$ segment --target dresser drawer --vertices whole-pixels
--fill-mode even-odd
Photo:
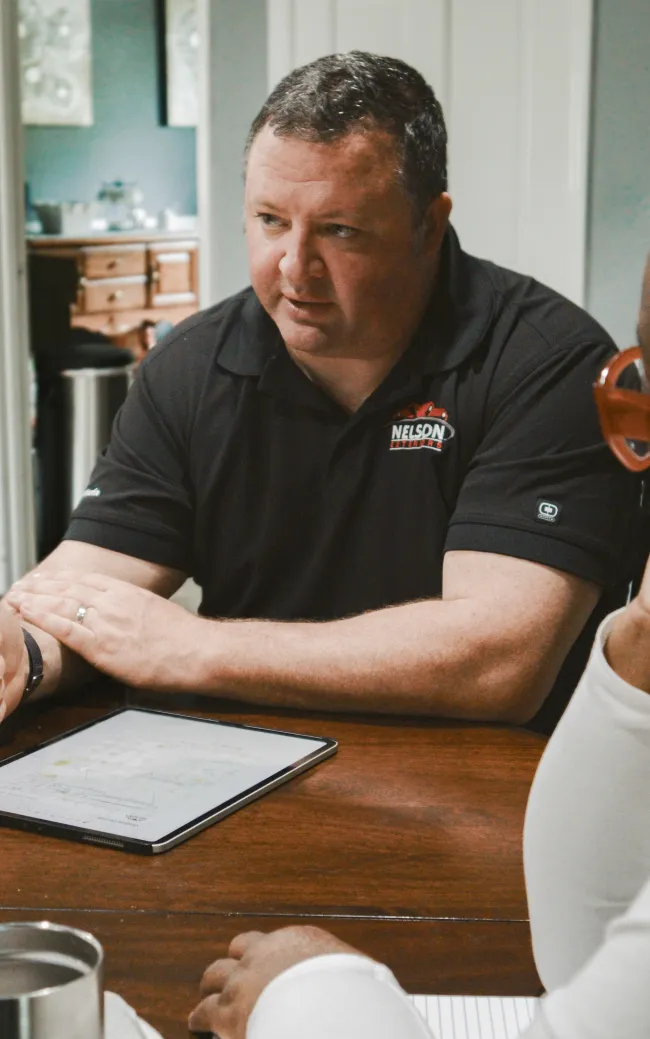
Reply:
[[[149,302],[152,307],[171,305],[184,305],[198,302],[198,277],[197,246],[195,241],[179,241],[177,242],[157,243],[149,246],[149,269],[150,273]]]
[[[147,257],[145,247],[141,245],[125,246],[114,246],[88,247],[81,249],[79,255],[79,264],[80,274],[88,279],[142,275],[147,274]]]
[[[147,279],[145,275],[129,277],[97,280],[92,281],[83,279],[79,287],[77,299],[78,313],[92,313],[117,311],[144,307],[147,299]]]

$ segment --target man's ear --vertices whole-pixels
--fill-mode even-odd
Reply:
[[[421,242],[423,251],[436,255],[439,250],[447,228],[452,207],[452,200],[448,192],[443,192],[431,201],[426,211],[422,225]]]

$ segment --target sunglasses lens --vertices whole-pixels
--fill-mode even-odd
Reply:
[[[646,387],[643,365],[641,360],[632,358],[629,362],[619,373],[615,382],[616,389],[617,388],[643,392]]]
[[[650,462],[650,425],[647,421],[645,414],[642,414],[641,428],[639,430],[639,418],[632,423],[638,430],[638,435],[622,438],[625,450],[632,457],[642,462]],[[640,401],[644,396],[644,391],[646,386],[643,366],[641,360],[631,360],[629,364],[621,371],[616,381],[616,388],[631,391],[638,393]]]
[[[636,440],[625,439],[625,445],[627,450],[632,455],[641,461],[650,461],[650,443],[642,441]]]

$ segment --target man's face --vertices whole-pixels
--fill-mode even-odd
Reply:
[[[276,323],[289,350],[296,354],[365,358],[405,345],[416,327],[433,280],[436,258],[450,206],[447,195],[433,205],[428,234],[416,234],[412,204],[397,179],[395,146],[390,136],[380,130],[350,134],[328,145],[276,136],[267,124],[253,142],[248,159],[245,200],[246,228],[252,286],[264,307]]]

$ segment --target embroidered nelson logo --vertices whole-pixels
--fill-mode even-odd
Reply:
[[[433,401],[420,404],[412,404],[398,411],[391,419],[392,429],[391,433],[390,450],[416,450],[425,448],[438,452],[442,451],[444,443],[454,437],[455,431],[448,421],[448,414],[444,409],[435,407]]]

